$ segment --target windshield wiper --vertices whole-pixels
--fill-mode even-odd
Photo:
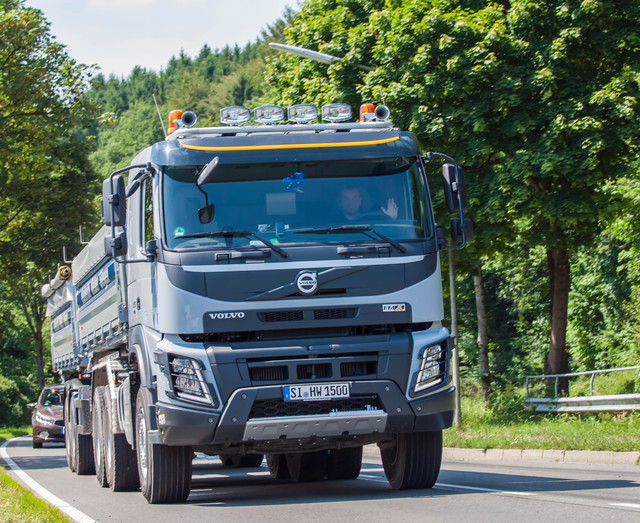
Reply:
[[[397,249],[402,253],[406,253],[406,248],[397,242],[367,225],[343,225],[343,226],[320,228],[314,228],[294,231],[295,234],[301,234],[305,233],[316,234],[323,234],[359,232],[371,232],[379,238]]]
[[[203,238],[208,237],[212,238],[219,237],[225,237],[229,238],[234,237],[254,237],[266,246],[284,258],[288,258],[288,254],[283,250],[257,234],[249,231],[238,231],[230,230],[228,231],[206,232],[187,234],[174,237],[174,239],[189,238]]]

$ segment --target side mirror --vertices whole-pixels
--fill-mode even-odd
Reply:
[[[459,213],[461,205],[464,212],[467,208],[466,189],[462,170],[459,166],[457,170],[454,164],[443,164],[442,177],[446,205],[449,213]]]
[[[37,404],[38,403],[33,402],[32,403],[28,403],[26,406],[27,408],[32,410],[36,408]]]
[[[214,212],[214,204],[209,204],[199,208],[198,213],[200,223],[204,224],[208,224],[213,220]]]
[[[126,233],[123,231],[114,238],[110,235],[105,236],[104,241],[104,248],[105,256],[111,258],[125,256],[127,252],[127,240]]]
[[[464,219],[462,222],[459,218],[455,218],[451,220],[451,238],[453,243],[457,243],[462,241],[463,230],[464,232],[464,238],[466,243],[470,242],[473,238],[473,222],[469,219]]]
[[[102,206],[102,213],[105,225],[110,226],[124,226],[126,219],[126,196],[124,178],[122,175],[117,175],[103,181]]]

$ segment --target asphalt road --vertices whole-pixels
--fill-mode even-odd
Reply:
[[[174,505],[149,505],[139,492],[115,493],[100,487],[94,476],[76,476],[66,467],[65,450],[60,446],[47,445],[42,449],[32,449],[30,438],[17,438],[4,449],[13,462],[44,488],[88,516],[86,521],[175,523],[204,521],[243,522],[367,521],[400,522],[404,521],[467,522],[555,522],[560,521],[599,522],[640,522],[640,467],[527,462],[466,462],[444,461],[437,485],[429,491],[394,491],[389,488],[375,447],[367,447],[361,475],[357,480],[295,484],[271,480],[265,463],[257,469],[227,469],[216,458],[198,457],[194,463],[194,485],[187,503]]]

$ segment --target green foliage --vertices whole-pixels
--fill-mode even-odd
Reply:
[[[617,225],[628,232],[630,219],[637,215],[639,191],[628,192],[628,180],[638,180],[635,159],[640,127],[640,48],[619,44],[640,39],[640,4],[632,1],[518,0],[507,2],[436,0],[385,1],[307,0],[285,33],[288,43],[340,56],[345,60],[329,66],[288,55],[271,61],[267,77],[273,89],[273,101],[286,105],[296,100],[321,104],[342,100],[356,107],[362,100],[387,103],[395,124],[413,131],[428,150],[442,150],[453,156],[465,167],[470,211],[475,224],[475,240],[464,255],[458,257],[457,268],[471,275],[481,264],[487,284],[492,370],[500,385],[520,381],[533,370],[541,372],[549,336],[551,312],[562,318],[564,311],[551,302],[549,253],[568,251],[574,261],[568,348],[575,366],[616,364],[637,359],[639,274],[629,279],[617,270],[614,253],[600,266],[590,249],[604,240],[599,233],[622,208],[630,211]],[[475,367],[475,311],[471,283],[461,282],[460,311],[460,347],[467,370]],[[633,245],[618,253],[629,268],[638,266]],[[374,67],[369,73],[354,67],[355,63]],[[637,218],[631,230],[637,239]]]

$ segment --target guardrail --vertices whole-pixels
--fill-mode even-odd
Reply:
[[[633,370],[640,370],[640,366],[629,367],[561,374],[527,376],[525,381],[526,399],[524,403],[526,408],[541,412],[596,412],[640,410],[640,394],[594,395],[594,380],[597,375],[609,373]],[[591,375],[590,381],[589,396],[571,397],[558,396],[558,385],[560,380],[574,377]],[[537,398],[531,396],[529,388],[530,382],[537,379],[546,380],[554,379],[554,397]]]

